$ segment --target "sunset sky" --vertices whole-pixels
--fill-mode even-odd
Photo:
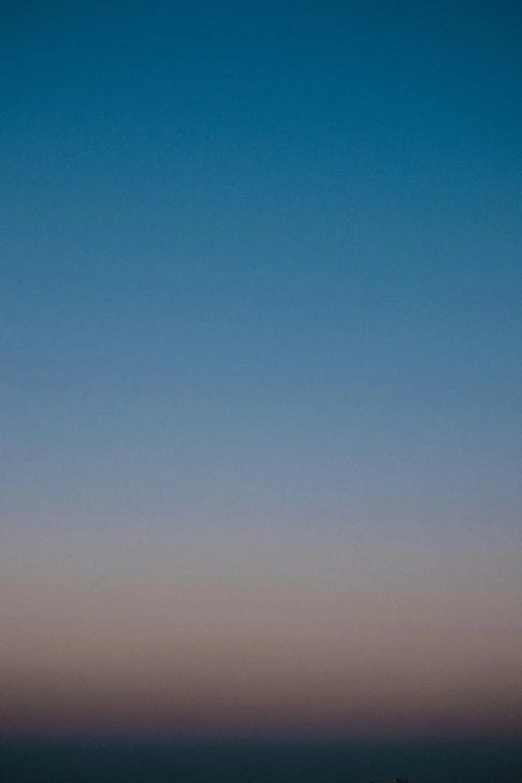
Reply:
[[[10,733],[208,737],[514,736],[522,727],[522,15],[516,2],[408,2],[312,0],[107,2],[11,4],[1,24],[0,199],[0,724]]]

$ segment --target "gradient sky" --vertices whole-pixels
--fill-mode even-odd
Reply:
[[[517,2],[408,3],[323,1],[146,3],[16,3],[2,15],[0,89],[1,589],[0,719],[8,731],[334,737],[431,734],[514,734],[522,724],[522,15]]]

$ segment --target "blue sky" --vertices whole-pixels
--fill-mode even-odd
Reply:
[[[515,3],[436,4],[336,3],[133,3],[13,9],[4,25],[0,164],[2,173],[0,305],[2,353],[2,524],[10,542],[22,534],[28,554],[57,528],[73,536],[86,529],[103,548],[103,530],[125,531],[138,523],[168,539],[179,530],[219,528],[233,549],[239,530],[280,530],[284,552],[301,530],[347,535],[361,528],[414,547],[420,540],[427,559],[437,532],[474,553],[469,573],[481,574],[485,542],[492,542],[491,564],[512,571],[512,554],[520,550],[521,486],[521,146],[522,130],[520,12]],[[323,552],[316,568],[329,573],[329,559]]]

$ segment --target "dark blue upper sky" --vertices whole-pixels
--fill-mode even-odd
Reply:
[[[482,516],[519,514],[521,343],[521,15],[516,3],[451,3],[307,2],[231,2],[13,5],[3,21],[1,152],[2,199],[1,302],[7,517],[29,519],[35,513],[97,515],[130,492],[146,516],[180,503],[185,510],[206,494],[230,514],[239,489],[259,516],[316,502],[322,508],[347,491],[360,512],[370,498],[417,497],[412,516],[449,492],[459,508],[473,492]]]

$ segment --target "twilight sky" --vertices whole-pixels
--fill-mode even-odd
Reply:
[[[338,737],[451,733],[512,735],[522,724],[522,17],[517,2],[405,3],[306,1],[129,2],[14,4],[4,12],[0,37],[0,352],[0,589],[1,593],[0,718],[7,730],[105,733]]]

